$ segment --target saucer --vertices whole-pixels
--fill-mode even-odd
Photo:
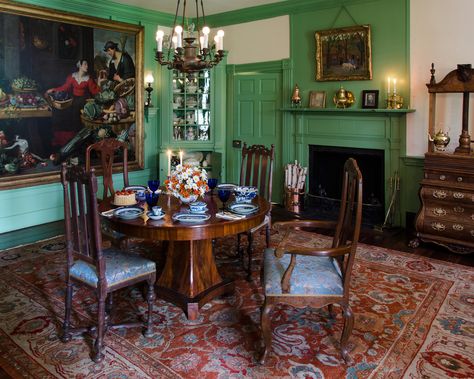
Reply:
[[[130,207],[126,208],[122,208],[115,210],[114,215],[115,216],[121,218],[125,220],[131,220],[140,217],[144,212],[143,208],[139,207]]]
[[[162,213],[158,215],[154,215],[153,212],[149,211],[148,210],[147,215],[148,217],[153,220],[158,220],[162,219],[165,215],[165,213],[164,212],[160,212]]]

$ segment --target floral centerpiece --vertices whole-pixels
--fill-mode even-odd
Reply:
[[[176,197],[187,203],[195,201],[199,196],[203,196],[209,189],[207,183],[207,173],[205,169],[200,169],[196,166],[184,164],[183,165],[179,164],[174,171],[172,171],[169,179],[165,181],[166,188]]]

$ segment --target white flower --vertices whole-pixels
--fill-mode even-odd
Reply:
[[[193,178],[194,182],[198,183],[197,182],[201,179],[200,178],[198,175],[194,175]]]

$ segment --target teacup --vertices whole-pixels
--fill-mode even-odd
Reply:
[[[141,201],[144,200],[145,200],[145,189],[138,189],[135,191],[136,197],[136,199]]]
[[[153,206],[151,210],[152,210],[153,215],[157,216],[161,215],[162,211],[162,207],[160,206]]]

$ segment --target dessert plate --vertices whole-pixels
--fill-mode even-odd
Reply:
[[[162,219],[165,215],[165,214],[163,211],[161,214],[157,215],[153,214],[153,212],[149,211],[148,210],[147,215],[148,217],[153,220],[158,220]]]
[[[139,217],[144,213],[144,209],[140,207],[125,207],[127,208],[122,208],[115,210],[114,215],[115,216],[123,219],[128,220],[134,219]]]
[[[257,205],[250,203],[234,203],[236,202],[229,204],[228,209],[232,212],[237,214],[246,215],[251,214],[257,211],[258,211],[259,207]]]
[[[186,213],[188,212],[178,212],[180,213],[175,213],[172,218],[174,221],[178,221],[184,223],[198,223],[206,221],[210,219],[210,215],[208,214]]]

